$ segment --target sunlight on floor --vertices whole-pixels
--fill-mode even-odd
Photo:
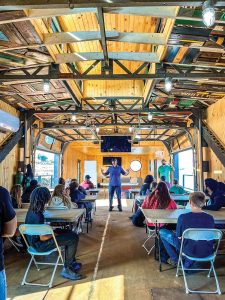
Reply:
[[[96,206],[99,207],[108,207],[109,205],[109,199],[101,199],[96,201]],[[122,199],[122,207],[128,207],[128,205],[127,201],[131,201],[132,204],[133,202],[132,203],[133,199]],[[113,199],[113,206],[116,207],[117,207],[117,200],[115,199]]]
[[[92,282],[88,282],[71,286],[56,288],[50,290],[44,300],[58,299],[71,300],[69,299],[84,300],[124,300],[124,278],[123,274],[118,276],[110,277],[97,280],[93,283]]]

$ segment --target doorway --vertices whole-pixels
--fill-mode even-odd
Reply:
[[[85,160],[84,163],[84,177],[85,175],[89,175],[91,176],[91,180],[96,187],[97,185],[97,161],[91,160]]]

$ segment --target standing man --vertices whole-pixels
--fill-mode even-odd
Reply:
[[[173,170],[174,172],[174,168],[171,164],[167,164],[166,160],[164,159],[162,159],[162,164],[158,169],[158,175],[161,180],[162,175],[163,177],[164,175],[166,183],[170,184],[171,180],[170,178],[170,174]]]
[[[118,208],[120,212],[122,211],[121,198],[121,174],[126,176],[130,173],[130,169],[129,169],[126,171],[120,166],[117,164],[117,160],[118,159],[114,158],[112,160],[112,166],[109,167],[105,173],[101,167],[101,172],[103,176],[105,176],[110,175],[109,184],[109,211],[112,211],[114,207],[112,206],[114,193],[116,190],[116,193],[118,201]]]
[[[1,187],[0,188],[0,300],[6,300],[7,296],[7,291],[6,278],[4,266],[3,244],[3,238],[5,237],[9,237],[13,236],[16,230],[17,226],[17,221],[15,212],[12,206],[11,199],[9,193],[5,188]]]

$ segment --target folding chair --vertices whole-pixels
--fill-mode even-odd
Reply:
[[[31,255],[31,259],[26,270],[24,277],[22,281],[21,285],[25,285],[48,286],[51,288],[56,270],[58,265],[63,265],[63,259],[60,247],[59,247],[54,234],[53,230],[50,225],[40,224],[36,225],[30,224],[23,224],[19,226],[19,230],[27,246],[27,250],[30,255]],[[28,282],[26,280],[31,265],[33,261],[38,271],[40,271],[39,265],[52,265],[54,266],[53,273],[52,273],[50,281],[46,284],[40,284]],[[26,235],[33,236],[52,235],[55,244],[55,248],[51,250],[44,252],[40,252],[36,250],[31,246],[29,244],[25,236]],[[35,256],[47,256],[53,253],[58,251],[58,256],[56,262],[53,263],[39,262],[36,261]],[[61,258],[62,263],[58,263]]]
[[[196,229],[188,229],[183,232],[181,245],[176,275],[178,278],[179,274],[179,270],[182,270],[183,275],[185,284],[186,294],[193,293],[216,294],[216,293],[221,294],[221,293],[217,277],[214,266],[214,262],[218,251],[219,246],[222,236],[222,232],[218,229],[198,229],[194,228]],[[212,271],[215,279],[216,289],[215,291],[210,291],[202,290],[204,291],[197,290],[199,291],[192,290],[188,287],[187,280],[185,272],[186,270],[197,271],[210,271],[208,272],[208,276],[209,278]],[[189,239],[195,241],[214,241],[215,243],[212,254],[206,257],[202,258],[193,257],[188,255],[183,252],[183,244],[185,239]],[[185,269],[183,263],[183,258],[187,258],[192,261],[201,262],[209,262],[210,264],[210,268],[206,268],[202,269],[196,268],[195,269],[191,268]]]
[[[155,229],[150,229],[147,225],[147,230],[148,236],[147,238],[142,246],[146,251],[148,255],[150,255],[152,251],[155,247],[155,238],[156,236]],[[152,247],[150,248],[147,247],[147,245],[149,241],[150,240],[154,240],[154,243]]]

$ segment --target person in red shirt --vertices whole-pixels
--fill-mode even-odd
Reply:
[[[90,175],[86,175],[85,178],[85,180],[79,185],[82,186],[85,190],[89,189],[93,189],[94,188],[94,184],[90,181],[90,177],[91,179]]]
[[[145,209],[176,209],[177,207],[175,202],[171,199],[168,188],[165,182],[159,182],[156,188],[150,195],[146,196],[146,197],[142,205],[142,208]],[[155,224],[147,222],[147,226],[154,228],[155,228]],[[160,224],[160,227],[164,225],[165,224]]]

